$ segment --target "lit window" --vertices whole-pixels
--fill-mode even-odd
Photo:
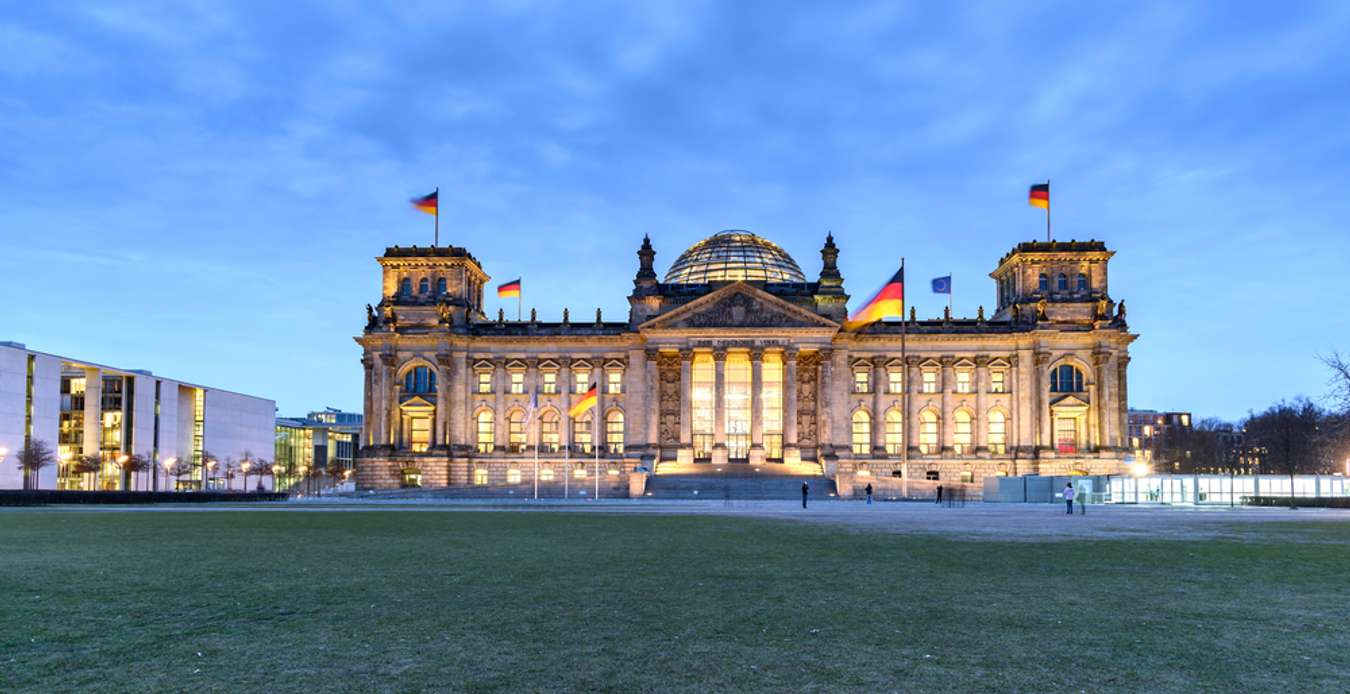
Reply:
[[[573,477],[577,479],[583,479],[587,477],[587,472],[586,467],[582,464],[577,464],[574,468],[573,473]]]
[[[965,484],[973,483],[973,471],[961,471],[961,482]]]
[[[507,484],[520,484],[522,480],[522,475],[520,469],[512,468],[507,471]]]
[[[524,451],[526,447],[526,433],[524,423],[524,412],[520,410],[512,410],[508,415],[508,451],[512,453],[520,453]]]
[[[1000,369],[990,370],[990,393],[1006,393],[1006,371]]]
[[[492,372],[488,370],[478,370],[477,375],[476,392],[480,394],[490,394],[492,391]]]
[[[903,417],[898,410],[892,409],[887,412],[885,418],[885,445],[887,454],[892,456],[903,454]]]
[[[1077,418],[1071,417],[1058,417],[1055,422],[1055,439],[1057,451],[1061,453],[1073,453],[1077,451],[1078,445],[1078,427]]]
[[[936,454],[939,450],[939,420],[937,414],[931,410],[925,410],[920,413],[919,449],[921,453],[927,455]]]
[[[783,385],[784,369],[781,354],[771,352],[763,355],[761,393],[762,417],[765,455],[768,460],[783,460]]]
[[[482,486],[489,484],[489,474],[487,468],[477,467],[474,471],[474,484]]]
[[[996,454],[1002,454],[1006,453],[1006,415],[1000,410],[991,410],[988,416],[988,448],[991,453]]]
[[[493,413],[488,410],[483,410],[476,416],[476,448],[479,453],[492,453],[494,446],[494,430]]]
[[[429,449],[431,436],[431,417],[423,416],[410,417],[409,424],[411,443],[411,450],[416,453],[425,452]]]
[[[903,370],[899,368],[894,368],[887,371],[888,385],[888,393],[897,394],[903,393]]]
[[[606,417],[606,437],[605,442],[608,453],[618,455],[622,454],[624,449],[624,417],[622,412],[617,410],[612,410]]]
[[[1050,386],[1050,392],[1065,393],[1077,393],[1083,391],[1083,372],[1070,364],[1063,364],[1051,371]]]
[[[925,369],[922,374],[922,393],[938,393],[938,373],[936,369]]]
[[[968,369],[960,369],[955,372],[956,382],[956,393],[972,393],[972,372]]]
[[[572,439],[574,449],[582,453],[588,454],[592,452],[593,422],[591,411],[587,411],[573,420],[573,434]]]
[[[611,394],[619,394],[623,392],[622,384],[623,380],[623,369],[609,369],[606,374],[606,393]]]
[[[852,415],[852,451],[854,455],[869,455],[871,446],[871,419],[867,411],[859,410]]]
[[[590,377],[590,369],[578,369],[573,372],[574,380],[574,387],[573,392],[580,394],[586,393],[591,388]]]
[[[542,386],[541,391],[545,394],[556,394],[558,391],[557,372],[552,370],[542,371]]]
[[[539,479],[543,482],[550,482],[554,481],[554,472],[552,467],[545,466],[539,471]]]
[[[959,455],[969,454],[972,449],[973,418],[968,410],[961,409],[956,411],[953,416],[954,427],[953,432],[953,438],[954,452]]]
[[[402,473],[401,486],[407,488],[418,487],[422,487],[422,476],[420,470],[414,469],[405,469]]]
[[[525,373],[520,370],[512,370],[509,374],[510,382],[509,389],[509,393],[514,394],[523,394],[525,391],[524,381]]]
[[[1089,289],[1089,281],[1087,275],[1083,273],[1079,273],[1077,277],[1077,291],[1082,292],[1087,292]]]
[[[556,412],[548,411],[541,416],[540,423],[540,447],[542,452],[555,453],[560,450],[560,421],[559,416]]]
[[[854,393],[868,393],[871,391],[870,382],[870,369],[862,368],[853,370]]]

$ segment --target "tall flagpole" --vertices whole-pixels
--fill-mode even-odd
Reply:
[[[949,269],[948,282],[949,309],[948,314],[950,315],[952,311],[953,307],[953,284],[952,277],[953,279],[953,274]]]
[[[1047,190],[1046,210],[1047,232],[1047,242],[1052,241],[1051,228],[1051,204],[1049,187],[1050,189],[1050,181],[1048,178],[1046,182]]]
[[[598,500],[600,488],[600,472],[599,468],[600,452],[600,421],[599,402],[597,398],[597,403],[594,407],[593,411],[594,415],[593,420],[595,424],[593,435],[593,445],[595,456],[595,493],[594,500]],[[597,395],[599,392],[599,386],[597,381]]]
[[[570,432],[568,443],[565,447],[564,454],[564,466],[563,470],[564,480],[564,499],[570,498],[569,483],[569,478],[571,473],[570,466],[570,450],[575,432],[575,421],[569,413],[567,419]]]
[[[539,500],[539,453],[540,441],[542,433],[541,417],[535,418],[540,421],[536,422],[536,443],[534,453],[534,499]]]
[[[902,416],[901,445],[902,453],[902,495],[908,499],[909,477],[908,460],[909,440],[912,433],[909,418],[909,391],[911,387],[907,359],[907,332],[908,316],[905,304],[903,300],[905,288],[902,283],[902,330],[901,334],[902,404],[903,409]],[[904,275],[905,260],[902,256],[901,269],[903,281]]]
[[[433,247],[437,247],[439,243],[439,187],[437,187],[435,191],[437,201],[435,219],[435,233]]]

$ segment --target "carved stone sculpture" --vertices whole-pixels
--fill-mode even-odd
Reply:
[[[797,412],[798,426],[798,442],[804,446],[817,446],[817,410],[819,379],[818,371],[821,360],[820,352],[802,352],[798,357],[798,386],[797,390],[798,402]]]
[[[659,445],[673,447],[679,445],[680,427],[681,380],[680,355],[673,353],[662,353],[657,357],[658,373],[659,411]]]

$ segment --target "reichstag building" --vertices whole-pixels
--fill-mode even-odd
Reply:
[[[383,271],[382,291],[357,342],[363,347],[365,427],[356,480],[362,489],[416,486],[533,490],[595,488],[606,494],[640,494],[649,475],[727,474],[727,470],[817,476],[845,496],[867,481],[885,491],[980,483],[989,475],[1108,473],[1125,470],[1129,333],[1123,308],[1108,293],[1108,263],[1113,254],[1100,242],[1023,242],[1004,255],[990,274],[995,289],[993,310],[970,317],[888,320],[854,330],[844,326],[849,298],[836,262],[841,249],[827,235],[814,280],[778,245],[752,233],[736,230],[717,233],[688,248],[660,278],[650,239],[642,239],[626,321],[563,313],[560,323],[485,315],[482,298],[490,276],[468,249],[459,247],[391,247],[378,259]],[[596,406],[571,418],[572,405],[596,383]],[[888,277],[895,267],[879,262],[874,277]]]

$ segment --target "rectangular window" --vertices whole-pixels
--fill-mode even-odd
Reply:
[[[489,413],[484,412],[477,417],[476,440],[476,447],[478,452],[486,454],[491,453],[494,448],[494,441],[493,420]]]
[[[542,386],[541,391],[545,394],[556,394],[558,391],[557,372],[550,370],[542,372]]]
[[[968,416],[957,416],[954,421],[953,440],[954,452],[959,455],[969,454],[972,450],[973,430],[973,419]],[[963,414],[958,411],[958,415]]]
[[[938,371],[931,369],[922,371],[922,393],[938,393]]]
[[[512,453],[522,453],[526,449],[527,441],[523,415],[515,412],[514,416],[508,417],[508,450]]]
[[[592,452],[593,427],[591,415],[588,413],[574,420],[573,421],[573,434],[572,438],[574,450],[584,454],[588,454]]]
[[[956,380],[956,393],[972,393],[972,372],[966,368],[955,372]]]
[[[474,469],[474,484],[481,486],[489,484],[489,474],[486,468],[479,467]]]
[[[888,392],[892,394],[899,394],[903,393],[903,370],[898,368],[888,370],[887,374],[888,380]]]
[[[1061,453],[1075,453],[1077,450],[1077,422],[1076,418],[1070,417],[1061,417],[1056,419],[1055,424],[1055,438],[1057,451]]]
[[[589,369],[576,369],[573,374],[574,382],[573,392],[579,394],[583,394],[589,391],[591,386]]]
[[[866,369],[855,369],[853,373],[854,392],[862,394],[870,393],[870,370]]]
[[[988,447],[991,453],[1000,455],[1006,453],[1006,420],[1002,414],[996,413],[989,416],[988,429]]]
[[[520,469],[512,468],[507,471],[507,484],[520,484],[522,480],[522,475]]]
[[[726,356],[724,371],[724,404],[726,443],[728,450],[728,457],[732,460],[745,460],[749,457],[751,408],[751,364],[748,355],[744,353],[733,353]]]
[[[990,371],[990,393],[1006,393],[1006,372],[1000,369]]]
[[[522,394],[526,391],[524,383],[525,375],[524,371],[518,370],[512,370],[509,374],[510,384],[509,393],[514,394]]]
[[[608,454],[618,455],[622,455],[624,448],[624,423],[622,417],[611,416],[605,421],[606,429],[606,446]]]
[[[715,367],[711,354],[699,353],[694,356],[691,366],[691,406],[694,455],[696,459],[710,459],[714,432],[714,391]]]
[[[851,442],[853,455],[864,456],[869,455],[871,434],[870,420],[864,416],[855,416],[852,420]]]
[[[933,470],[925,471],[925,476],[926,480],[933,481],[937,481],[940,479],[940,475],[938,471]]]
[[[560,431],[559,424],[560,420],[555,416],[550,416],[540,420],[541,451],[547,453],[555,453],[560,450]]]
[[[479,370],[477,373],[477,383],[476,392],[480,394],[490,394],[492,391],[492,372],[487,370]]]
[[[410,423],[411,447],[413,452],[418,453],[427,451],[430,445],[431,435],[431,418],[423,416],[420,416],[411,418]]]
[[[965,484],[969,484],[973,483],[973,472],[969,471],[962,471],[961,474],[961,482]]]
[[[606,394],[621,394],[623,391],[623,369],[609,369],[606,374]]]
[[[938,434],[938,428],[939,424],[936,418],[921,418],[920,424],[919,441],[919,445],[921,453],[927,455],[937,453],[939,449]]]
[[[783,416],[783,383],[784,373],[781,355],[776,353],[768,353],[763,356],[761,371],[761,388],[762,420],[764,436],[765,457],[770,460],[781,460],[783,456],[782,448]]]

